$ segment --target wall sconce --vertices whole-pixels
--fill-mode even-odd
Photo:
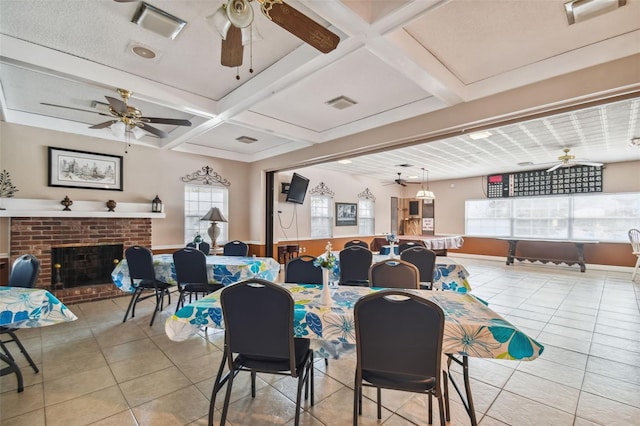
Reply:
[[[155,213],[161,213],[162,211],[163,206],[162,202],[159,198],[157,194],[154,199],[152,201],[152,212]]]

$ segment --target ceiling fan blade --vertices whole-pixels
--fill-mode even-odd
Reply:
[[[302,13],[287,4],[283,2],[281,3],[271,3],[271,9],[266,11],[263,3],[262,12],[275,23],[323,53],[328,53],[336,48],[340,40],[338,36]]]
[[[113,110],[115,110],[118,114],[125,115],[127,114],[127,106],[122,100],[114,98],[109,96],[105,96]]]
[[[94,125],[89,127],[91,129],[100,129],[108,127],[117,122],[119,120],[111,120],[106,122],[105,122]]]
[[[88,110],[77,108],[60,105],[52,104],[43,102],[42,105],[54,107],[67,109],[84,112],[90,113],[101,114],[100,112],[96,111]]]
[[[563,163],[559,163],[546,170],[546,172],[551,172],[563,166]]]
[[[157,128],[151,126],[142,122],[139,122],[138,125],[139,127],[148,132],[155,135],[160,138],[165,138],[169,136],[170,135],[166,132]]]
[[[152,123],[172,125],[183,126],[190,126],[193,124],[189,120],[181,119],[162,118],[146,117],[141,117],[141,120],[145,122]]]
[[[241,29],[231,25],[227,33],[226,38],[222,40],[221,57],[221,65],[229,67],[237,67],[242,65],[243,57],[243,50]]]

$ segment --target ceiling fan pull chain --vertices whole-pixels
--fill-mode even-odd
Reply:
[[[239,67],[236,67],[236,80],[240,80],[239,71]]]
[[[253,52],[252,46],[253,48],[253,24],[251,24],[249,29],[250,31],[250,67],[249,71],[251,75],[253,72],[253,66],[252,62]]]

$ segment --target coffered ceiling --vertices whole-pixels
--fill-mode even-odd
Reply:
[[[320,53],[263,16],[256,1],[250,3],[255,10],[254,41],[244,49],[243,65],[236,69],[220,66],[221,38],[205,19],[221,7],[222,0],[149,0],[148,3],[188,23],[173,40],[131,22],[142,1],[85,0],[0,0],[0,113],[3,121],[119,141],[106,129],[88,129],[110,118],[97,114],[107,95],[118,98],[117,87],[133,91],[130,103],[148,116],[191,120],[192,127],[156,125],[170,134],[164,140],[149,134],[135,142],[162,149],[183,151],[248,162],[258,161],[436,111],[640,53],[640,0],[631,0],[615,11],[574,25],[568,25],[562,0],[332,0],[292,0],[286,2],[341,37],[337,48],[328,54]],[[411,164],[418,171],[425,166],[434,180],[513,170],[519,162],[546,163],[555,160],[566,146],[578,157],[605,163],[640,159],[640,147],[628,147],[630,138],[640,137],[639,100],[630,100],[492,129],[490,138],[477,142],[462,136],[353,159],[348,172],[393,180],[400,164]],[[347,109],[334,109],[327,102],[343,95],[356,103]],[[155,52],[156,58],[148,59],[133,54],[132,47],[144,47]],[[242,135],[257,140],[251,143],[237,141]],[[324,167],[340,169],[333,163]]]

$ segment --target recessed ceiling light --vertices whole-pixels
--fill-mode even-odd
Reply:
[[[488,131],[480,131],[478,132],[470,133],[469,136],[471,139],[476,140],[490,137],[492,134]]]
[[[133,46],[131,50],[136,55],[145,59],[152,59],[156,57],[156,53],[152,50],[148,48],[141,46]]]
[[[236,140],[242,143],[250,144],[259,141],[256,139],[251,137],[245,136],[241,136],[237,138],[236,139]]]
[[[640,137],[635,137],[637,138],[632,138],[629,143],[629,146],[632,147],[640,147]]]
[[[351,99],[344,96],[340,96],[338,97],[333,99],[326,102],[324,102],[328,105],[340,110],[350,107],[357,104],[357,102]]]
[[[166,12],[144,2],[142,2],[139,8],[133,17],[132,22],[146,29],[173,40],[177,36],[187,23],[187,22]]]
[[[339,164],[351,164],[352,162],[353,161],[348,159],[345,159],[337,161]]]

